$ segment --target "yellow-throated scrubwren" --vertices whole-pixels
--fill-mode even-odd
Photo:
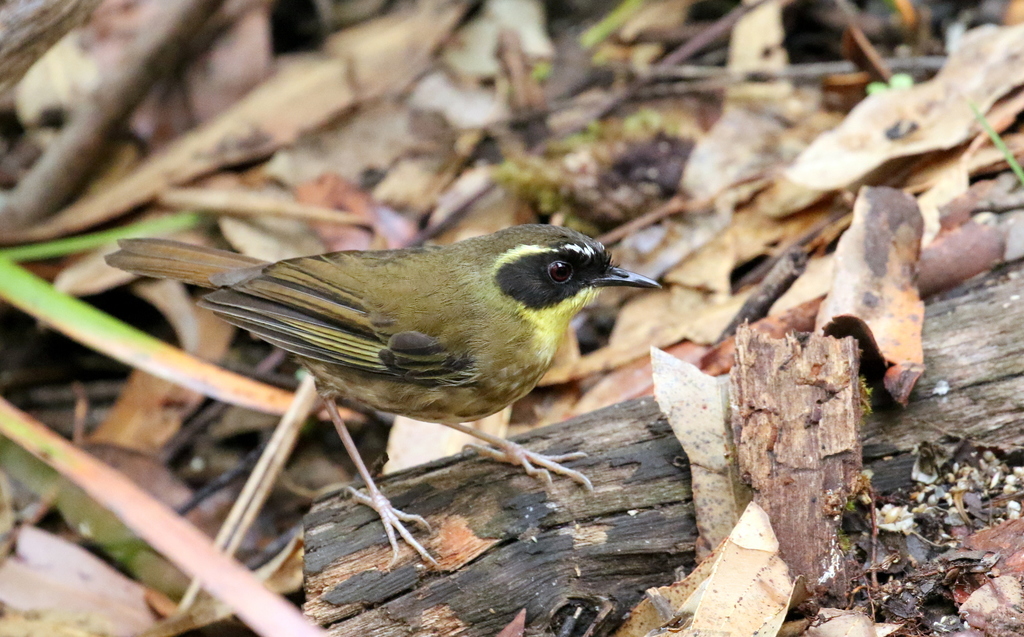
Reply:
[[[174,279],[217,290],[204,296],[200,303],[224,319],[295,355],[310,370],[370,495],[354,494],[379,512],[396,556],[395,530],[427,560],[434,560],[400,522],[424,520],[395,510],[372,482],[334,406],[334,398],[344,397],[383,411],[445,424],[480,438],[497,448],[488,455],[523,465],[533,474],[549,470],[566,475],[590,487],[585,476],[558,463],[580,455],[545,456],[460,424],[495,413],[529,392],[549,367],[570,321],[604,286],[658,287],[654,280],[614,267],[602,244],[572,230],[548,225],[522,225],[450,245],[376,251],[331,253],[269,263],[234,253],[159,239],[122,240],[121,250],[107,257],[110,265],[141,275]]]

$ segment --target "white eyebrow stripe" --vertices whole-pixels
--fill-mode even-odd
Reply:
[[[573,243],[568,243],[563,246],[564,248],[592,258],[596,256],[595,250],[590,245],[583,246]]]

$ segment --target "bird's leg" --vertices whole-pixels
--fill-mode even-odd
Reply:
[[[566,476],[581,484],[589,490],[594,490],[591,481],[582,473],[568,468],[559,463],[586,457],[585,452],[575,452],[567,454],[549,456],[528,450],[523,446],[500,437],[483,432],[463,424],[451,423],[443,423],[447,426],[487,442],[490,446],[471,444],[467,446],[496,460],[522,466],[528,475],[542,478],[551,484],[551,477],[549,471]]]
[[[426,561],[436,566],[437,562],[430,554],[412,535],[402,522],[413,522],[421,525],[430,531],[430,526],[422,516],[408,514],[396,509],[377,487],[364,463],[343,419],[341,418],[334,400],[325,397],[324,402],[328,412],[349,455],[365,485],[368,493],[364,494],[351,487],[347,488],[355,499],[376,511],[380,517],[393,552],[392,558],[387,567],[389,571],[399,557],[399,549],[395,531]]]

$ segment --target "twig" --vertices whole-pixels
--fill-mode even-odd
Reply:
[[[5,92],[16,84],[34,63],[70,30],[83,23],[98,5],[100,0],[18,0],[9,2],[0,2],[0,92]]]
[[[241,461],[215,477],[193,493],[192,497],[186,502],[175,509],[179,515],[185,516],[207,499],[211,497],[253,469],[266,448],[268,440],[249,451]]]
[[[733,335],[739,326],[746,322],[753,322],[765,317],[775,301],[785,293],[805,270],[807,262],[807,254],[802,248],[795,246],[786,251],[779,259],[767,274],[759,287],[746,301],[716,341],[716,346]]]
[[[157,202],[165,207],[216,212],[239,217],[274,217],[289,218],[338,224],[369,225],[369,221],[355,214],[326,207],[306,204],[286,199],[281,199],[246,190],[198,188],[170,188],[159,195]]]
[[[827,76],[853,73],[861,70],[853,63],[845,60],[835,61],[792,64],[780,69],[742,72],[735,72],[721,66],[686,65],[667,67],[654,67],[648,72],[651,82],[675,80],[683,81],[714,80],[726,83],[773,81],[780,79],[805,80],[819,80]],[[885,58],[885,62],[894,72],[913,73],[932,73],[940,70],[947,60],[947,56],[920,56],[901,58]]]
[[[258,634],[264,637],[327,637],[325,632],[311,625],[293,605],[265,588],[250,571],[234,560],[215,551],[205,535],[117,471],[76,447],[0,397],[0,431],[8,438],[52,467],[113,513],[142,539],[164,555],[187,574],[201,578],[203,587],[228,606]]]
[[[598,237],[598,241],[606,245],[614,244],[635,232],[668,217],[682,212],[691,211],[710,205],[710,200],[692,201],[686,201],[681,197],[677,195],[656,208]]]
[[[494,190],[498,186],[488,174],[464,193],[458,193],[459,199],[451,204],[451,211],[447,213],[441,221],[422,230],[410,240],[409,246],[419,246],[452,228],[472,209],[474,205]],[[435,208],[434,215],[441,210],[443,204],[439,203]]]
[[[858,52],[863,56],[863,61],[867,71],[882,81],[889,82],[892,77],[892,71],[858,24],[858,17],[857,10],[850,4],[849,0],[834,0],[845,16],[849,35],[858,48]]]
[[[84,185],[106,147],[106,142],[143,100],[156,80],[176,66],[190,39],[202,31],[201,27],[222,4],[225,0],[184,0],[167,4],[164,13],[152,21],[153,29],[144,29],[124,54],[125,65],[120,71],[102,81],[91,97],[75,110],[68,125],[10,195],[0,215],[0,229],[11,230],[23,228],[55,213]]]
[[[312,410],[318,396],[312,376],[306,375],[295,394],[295,398],[277,426],[257,464],[220,529],[215,540],[215,546],[229,555],[234,554],[263,505],[293,449],[303,423]],[[200,587],[198,582],[194,580],[180,602],[179,609],[187,609],[193,603]]]

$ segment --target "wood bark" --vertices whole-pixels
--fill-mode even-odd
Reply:
[[[844,508],[861,470],[860,424],[862,415],[858,346],[852,338],[838,339],[816,335],[776,339],[741,326],[736,339],[736,363],[731,372],[731,417],[740,470],[754,489],[754,501],[767,513],[779,542],[780,553],[792,576],[803,576],[812,591],[822,590],[841,600],[848,589],[844,552],[839,544],[838,532]]]
[[[594,494],[561,477],[546,487],[517,469],[465,454],[418,467],[379,481],[398,508],[428,517],[433,533],[416,532],[441,559],[444,571],[420,568],[409,550],[390,574],[381,571],[391,554],[375,516],[342,492],[321,498],[306,519],[306,614],[338,635],[413,636],[440,635],[492,637],[526,607],[528,635],[557,635],[578,609],[582,611],[569,635],[608,635],[649,586],[671,584],[679,567],[692,567],[695,531],[686,458],[652,399],[637,399],[522,436],[529,448],[555,453],[581,449],[592,455],[572,465],[595,480]],[[1020,264],[928,305],[924,332],[925,372],[907,406],[869,414],[861,431],[865,465],[873,471],[873,486],[881,494],[909,485],[915,443],[951,443],[964,436],[986,444],[1019,444],[1024,430],[1024,267]]]
[[[116,72],[104,77],[93,93],[72,112],[70,121],[7,198],[0,215],[0,229],[10,232],[22,229],[53,214],[85,185],[113,134],[126,120],[147,95],[154,82],[177,67],[191,40],[201,33],[203,25],[223,4],[224,0],[181,0],[176,3],[169,3],[153,21],[153,28],[140,31],[124,55],[124,63]]]
[[[38,59],[69,31],[83,23],[98,5],[101,0],[0,0],[0,93],[12,88]]]

